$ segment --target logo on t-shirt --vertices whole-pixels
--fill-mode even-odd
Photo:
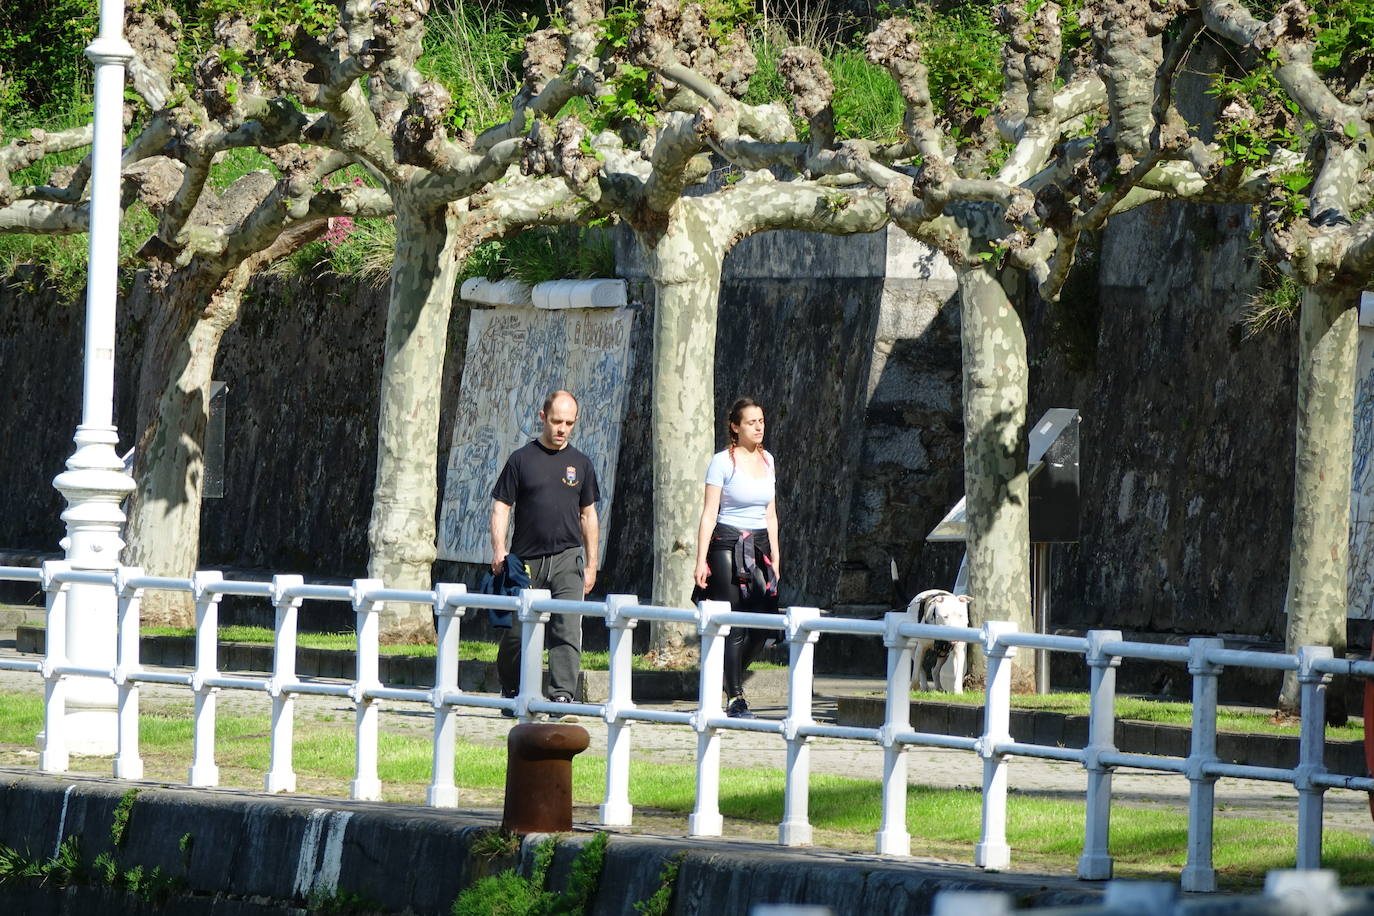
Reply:
[[[565,469],[565,474],[561,481],[571,487],[577,485],[577,470],[575,466],[567,466]]]

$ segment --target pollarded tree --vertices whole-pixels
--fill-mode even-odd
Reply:
[[[854,174],[885,191],[892,219],[908,233],[942,252],[958,275],[963,352],[967,544],[975,620],[1010,620],[1031,628],[1026,424],[1028,365],[1020,302],[1026,272],[1048,281],[1056,252],[1061,264],[1071,260],[1071,249],[1060,251],[1057,235],[1041,221],[1037,198],[1074,193],[1066,188],[1075,171],[1092,166],[1093,145],[1075,139],[1089,133],[1087,117],[1100,116],[1110,94],[1090,60],[1070,61],[1063,58],[1059,6],[1048,3],[1012,3],[999,8],[997,19],[1004,36],[1002,51],[1003,91],[997,109],[971,113],[959,138],[951,127],[957,122],[937,112],[919,30],[911,20],[897,18],[884,22],[868,36],[868,58],[891,72],[906,103],[904,150],[884,164],[862,145],[830,141],[812,167],[832,174]],[[795,49],[786,55],[794,83],[809,90],[799,94],[814,137],[831,134],[833,85],[815,56]],[[1016,683],[1019,690],[1032,686],[1029,657],[1017,660]],[[1140,175],[1124,175],[1115,194],[1122,194]],[[1104,203],[1104,215],[1121,198]]]
[[[601,131],[588,138],[586,125],[570,119],[538,132],[536,169],[563,175],[583,198],[627,221],[643,249],[655,295],[652,414],[654,602],[675,606],[689,604],[695,563],[695,540],[705,462],[714,449],[715,342],[721,274],[725,256],[739,240],[769,230],[790,229],[846,234],[876,231],[888,223],[881,196],[850,181],[848,187],[808,176],[800,170],[812,147],[798,140],[791,120],[780,104],[748,105],[741,101],[756,63],[744,33],[727,20],[711,20],[702,5],[653,0],[639,14],[615,20],[605,34],[603,53],[610,63],[607,98],[625,116],[611,119],[618,131]],[[685,639],[681,629],[664,625],[653,629],[652,647],[671,659]],[[707,184],[714,154],[737,168],[743,177],[734,182]]]
[[[1266,254],[1302,289],[1299,311],[1299,365],[1293,524],[1291,537],[1285,642],[1290,652],[1303,645],[1330,645],[1339,653],[1345,649],[1354,378],[1359,290],[1374,288],[1374,80],[1371,76],[1374,7],[1362,0],[1311,7],[1300,0],[1286,2],[1266,21],[1232,0],[1201,0],[1192,14],[1212,35],[1227,42],[1248,72],[1240,76],[1212,75],[1223,104],[1216,140],[1190,161],[1161,176],[1157,188],[1170,196],[1186,200],[1226,194],[1260,204],[1261,240]],[[1291,672],[1285,679],[1279,705],[1290,712],[1298,707],[1297,683]]]
[[[568,5],[566,31],[543,30],[526,38],[525,85],[515,94],[510,118],[477,134],[454,127],[454,101],[442,84],[424,79],[419,70],[428,2],[341,2],[338,27],[322,34],[287,25],[287,39],[301,65],[293,91],[306,105],[325,112],[311,132],[312,140],[361,162],[394,203],[396,240],[391,271],[378,426],[378,460],[369,535],[369,573],[395,587],[428,589],[436,550],[437,464],[439,419],[439,390],[458,267],[479,244],[531,226],[575,222],[586,207],[560,180],[521,177],[518,166],[525,149],[526,124],[532,115],[558,111],[574,96],[593,90],[590,28],[597,12],[581,2]],[[430,609],[390,606],[383,620],[389,630],[430,628]]]
[[[348,157],[304,145],[304,133],[313,120],[290,100],[279,96],[265,73],[245,80],[238,62],[252,53],[251,33],[233,18],[221,22],[209,52],[188,73],[176,65],[181,23],[172,9],[133,3],[126,16],[126,34],[137,55],[128,70],[141,105],[126,104],[126,123],[139,125],[130,133],[124,153],[124,204],[140,203],[156,222],[137,255],[147,270],[139,282],[152,301],[139,369],[135,473],[137,488],[130,502],[125,561],[162,576],[187,576],[195,569],[198,553],[204,436],[211,374],[222,333],[236,320],[246,286],[255,273],[323,232],[329,217],[383,215],[391,210],[386,195],[365,187],[323,188],[322,180],[350,164]],[[0,154],[0,233],[71,234],[86,231],[89,157],[72,167],[51,170],[47,180],[19,183],[14,177],[51,155],[82,150],[90,142],[90,125],[51,133],[35,130],[10,142]],[[224,174],[216,163],[240,150],[258,151],[260,164],[220,190],[212,182]],[[145,614],[178,623],[189,622],[189,606],[146,602]]]
[[[1056,234],[1058,252],[1041,290],[1055,295],[1080,232],[1097,228],[1108,214],[1152,199],[1254,204],[1260,209],[1260,238],[1266,254],[1301,288],[1294,506],[1287,599],[1286,648],[1316,644],[1345,649],[1353,397],[1358,291],[1374,284],[1374,132],[1374,85],[1370,78],[1371,9],[1363,0],[1313,10],[1297,0],[1285,3],[1266,21],[1232,0],[1163,3],[1156,0],[1096,0],[1085,7],[1082,20],[1092,31],[1112,113],[1093,161],[1062,185],[1041,189],[1038,202],[1046,226]],[[1239,70],[1207,74],[1221,109],[1206,132],[1189,126],[1173,105],[1173,76],[1204,29],[1209,38],[1223,43]],[[1294,677],[1285,677],[1279,708],[1294,710],[1298,699]]]

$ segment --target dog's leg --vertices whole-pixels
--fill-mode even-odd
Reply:
[[[966,669],[966,660],[967,644],[960,642],[955,642],[950,653],[950,658],[952,662],[954,680],[953,693],[963,694],[963,685]]]
[[[940,656],[938,654],[933,671],[933,689],[943,692],[948,692],[945,687],[943,674],[949,659],[949,655]]]
[[[925,661],[926,654],[934,644],[927,640],[919,640],[916,645],[916,650],[914,656],[914,663],[916,668],[918,688],[922,691],[929,690]]]

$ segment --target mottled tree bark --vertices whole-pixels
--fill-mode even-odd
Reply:
[[[988,266],[961,270],[960,279],[965,431],[965,475],[970,591],[976,598],[971,607],[975,625],[987,620],[1014,621],[1022,631],[1032,631],[1026,425],[1028,371],[1025,336],[1021,321],[1002,283]],[[1033,653],[1021,652],[1015,660],[1014,689],[1027,693],[1034,689]]]
[[[378,422],[376,483],[369,532],[370,554],[368,574],[394,588],[428,590],[431,586],[431,567],[436,556],[437,434],[439,415],[439,386],[457,270],[454,251],[459,218],[451,204],[423,207],[398,191],[396,203],[396,246],[391,275]],[[395,629],[412,620],[429,625],[427,606],[392,604],[383,615],[383,629]]]
[[[695,561],[697,524],[700,516],[705,467],[714,451],[714,356],[721,271],[727,246],[714,236],[709,218],[701,207],[685,199],[675,206],[669,226],[656,241],[644,239],[656,295],[653,370],[652,452],[654,464],[654,557],[653,602],[674,607],[690,607]],[[689,626],[654,623],[650,646],[656,650],[680,649],[688,637]]]
[[[242,293],[236,289],[217,288],[203,277],[186,278],[153,295],[138,382],[138,430],[133,477],[138,485],[127,505],[125,564],[142,567],[150,575],[184,578],[191,576],[197,566],[201,515],[205,434],[208,416],[210,383],[222,334],[237,318]],[[176,626],[194,626],[194,608],[189,595],[150,591],[141,605],[145,621]]]
[[[1358,314],[1351,291],[1317,286],[1304,288],[1300,312],[1299,367],[1293,519],[1288,590],[1286,600],[1288,618],[1285,642],[1289,653],[1304,645],[1329,645],[1339,656],[1346,646],[1347,587],[1354,373],[1357,354]],[[1296,712],[1299,704],[1298,685],[1291,671],[1285,677],[1279,703],[1281,711]]]

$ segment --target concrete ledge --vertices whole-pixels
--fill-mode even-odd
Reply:
[[[113,855],[121,872],[140,865],[146,874],[157,868],[179,883],[168,900],[154,904],[93,882],[64,888],[0,885],[0,912],[97,915],[147,912],[244,916],[329,911],[321,901],[351,899],[364,902],[369,913],[447,914],[459,892],[482,877],[516,866],[527,875],[540,835],[526,837],[515,857],[484,858],[473,853],[475,843],[499,823],[499,812],[474,809],[440,810],[410,806],[166,787],[96,778],[38,776],[0,769],[0,841],[29,859],[48,859],[66,837],[80,836],[79,859],[88,867],[102,852]],[[1024,904],[1069,905],[1098,901],[1097,887],[1064,877],[984,872],[973,867],[817,850],[789,850],[756,842],[691,840],[612,834],[591,912],[597,916],[631,913],[658,888],[665,863],[682,857],[671,912],[677,916],[745,914],[758,902],[827,905],[837,913],[929,913],[934,893],[947,889],[996,890],[1016,894]],[[592,835],[588,828],[558,838],[548,882],[557,889],[566,886],[572,860]],[[128,791],[137,789],[120,846],[110,836],[117,806]]]
[[[1218,757],[1229,762],[1290,769],[1298,763],[1299,737],[1220,731],[1218,735]],[[1044,711],[1012,709],[1009,729],[1014,740],[1042,745],[1081,748],[1087,744],[1088,718]],[[1118,719],[1115,730],[1115,745],[1123,752],[1186,758],[1191,744],[1191,728]],[[916,730],[974,738],[982,732],[983,705],[923,701],[911,703],[911,720]],[[874,728],[883,725],[886,701],[880,697],[838,697],[837,720],[840,725]],[[1362,741],[1326,741],[1325,762],[1330,772],[1354,776],[1368,775]]]

